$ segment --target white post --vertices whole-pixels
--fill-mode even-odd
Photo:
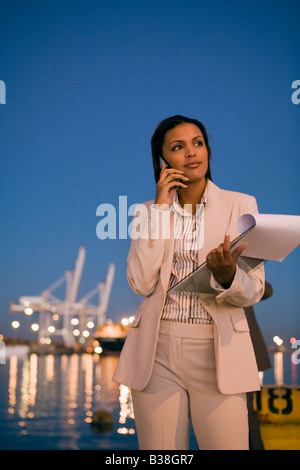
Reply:
[[[1,339],[0,341],[0,364],[6,364],[6,357],[5,344]]]

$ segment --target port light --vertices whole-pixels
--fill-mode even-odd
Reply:
[[[274,336],[273,339],[273,340],[277,346],[281,346],[283,344],[283,340],[278,336]]]

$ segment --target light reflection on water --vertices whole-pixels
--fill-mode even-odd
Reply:
[[[263,384],[268,385],[272,385],[274,384],[279,386],[284,385],[300,385],[300,378],[298,370],[299,368],[299,364],[292,360],[292,355],[281,351],[277,351],[270,355],[271,362],[272,368],[268,370],[263,373]]]
[[[0,449],[43,449],[47,450],[62,449],[70,450],[107,449],[134,450],[138,448],[130,391],[127,387],[121,386],[111,380],[118,358],[113,356],[102,357],[87,354],[57,355],[41,355],[31,354],[23,359],[14,355],[6,359],[6,364],[0,365]],[[296,384],[300,381],[297,375],[297,367],[291,363],[290,356],[279,353],[272,356],[273,369],[265,372],[263,378],[263,384]],[[92,425],[93,412],[103,410],[111,414],[114,421],[114,426],[99,428]],[[195,437],[191,429],[190,450],[197,449]]]
[[[118,357],[109,356],[101,358],[87,354],[59,355],[41,355],[31,354],[25,359],[12,356],[0,368],[1,383],[0,388],[0,449],[22,449],[26,448],[37,449],[137,449],[137,444],[130,393],[127,387],[120,386],[111,380]],[[104,410],[112,415],[114,423],[111,429],[98,428],[92,425],[93,411]]]

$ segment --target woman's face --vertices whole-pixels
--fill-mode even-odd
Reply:
[[[208,169],[208,153],[202,133],[196,125],[191,123],[183,123],[166,132],[162,150],[163,156],[170,165],[173,168],[184,171],[184,175],[189,178],[190,182],[191,182],[203,179]]]

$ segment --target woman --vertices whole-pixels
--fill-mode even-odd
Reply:
[[[188,449],[190,418],[193,425],[199,448],[205,450],[248,449],[248,428],[246,392],[260,389],[256,361],[243,308],[259,301],[264,293],[264,265],[250,271],[241,267],[240,256],[246,245],[242,245],[231,253],[229,240],[238,236],[237,221],[242,214],[258,212],[255,197],[220,189],[212,183],[210,171],[211,152],[205,127],[199,121],[177,115],[162,121],[157,128],[151,140],[154,171],[156,182],[156,199],[138,206],[133,223],[133,233],[129,255],[127,275],[130,287],[145,298],[137,312],[119,359],[113,379],[131,388],[139,445],[139,449]],[[193,293],[187,295],[167,294],[167,290],[195,268],[206,261],[211,273],[210,284],[214,294]],[[161,155],[165,161],[160,170],[159,162]]]

